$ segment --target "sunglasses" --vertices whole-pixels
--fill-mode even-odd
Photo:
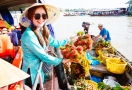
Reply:
[[[41,15],[44,20],[47,19],[47,14],[42,14],[42,15],[38,13],[34,15],[34,17],[37,21],[38,20],[41,18]]]

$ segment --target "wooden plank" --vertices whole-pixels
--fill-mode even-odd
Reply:
[[[132,79],[132,77],[127,73],[129,72],[125,72],[125,74],[129,80]]]
[[[105,65],[101,64],[94,66],[90,66],[90,71],[93,72],[108,73],[110,73],[107,69]]]

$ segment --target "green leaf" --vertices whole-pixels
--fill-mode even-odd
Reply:
[[[116,84],[116,87],[120,87],[120,85],[118,84]]]
[[[123,90],[129,90],[127,88],[123,88]]]
[[[99,82],[98,84],[98,88],[101,89],[101,90],[106,88],[106,86],[103,82]]]

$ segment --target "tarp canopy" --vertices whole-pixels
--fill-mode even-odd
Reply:
[[[23,8],[29,6],[31,4],[36,2],[36,0],[1,0],[0,3],[0,9],[2,9],[3,11],[3,9],[16,10],[20,10],[20,8]]]
[[[10,12],[8,11],[10,10],[5,9],[4,10],[0,10],[0,13],[3,19],[4,20],[9,24],[14,26],[14,21],[12,16]]]
[[[12,16],[10,12],[8,11],[22,11],[31,4],[35,3],[37,1],[35,0],[1,0],[0,3],[0,13],[4,21],[5,20],[8,24],[13,25],[14,25],[14,21]]]

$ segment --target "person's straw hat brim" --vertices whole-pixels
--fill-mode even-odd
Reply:
[[[28,27],[30,24],[30,22],[26,20],[23,20],[23,16],[24,17],[28,18],[26,16],[28,12],[29,9],[36,6],[40,6],[44,5],[46,7],[48,15],[48,19],[46,20],[49,21],[45,24],[50,24],[56,20],[57,20],[60,14],[60,13],[59,9],[51,5],[44,4],[40,3],[36,3],[27,8],[25,10],[20,17],[20,24],[26,27]]]
[[[0,59],[0,87],[3,87],[14,83],[22,80],[29,77],[29,75],[18,68],[14,66],[6,61],[2,59]]]

